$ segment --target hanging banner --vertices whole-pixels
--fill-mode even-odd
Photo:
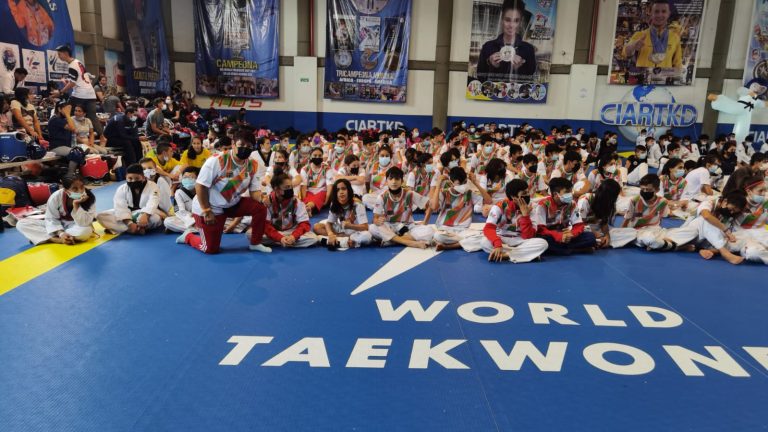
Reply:
[[[120,91],[124,91],[125,83],[124,66],[120,61],[120,54],[115,51],[105,50],[105,75],[107,78],[109,86],[115,86]]]
[[[126,91],[131,95],[152,96],[159,92],[170,93],[170,63],[165,34],[161,3],[161,0],[120,0],[124,32],[128,37],[127,49],[124,54],[126,61]]]
[[[278,78],[279,74],[279,0],[194,0],[197,94],[249,98],[277,98],[279,94]]]
[[[390,103],[406,103],[411,5],[411,0],[327,0],[327,25],[324,98],[354,101]]]
[[[764,0],[754,0],[754,5],[750,29],[752,29],[748,42],[747,56],[744,69],[743,82],[744,86],[753,91],[760,99],[765,100],[768,98],[768,3]]]
[[[0,4],[0,54],[4,63],[0,66],[0,92],[14,86],[13,70],[22,66],[29,72],[24,84],[29,87],[44,86],[48,79],[59,79],[66,75],[66,64],[58,60],[54,48],[65,43],[74,48],[74,35],[67,5],[65,0],[2,0]],[[56,71],[63,68],[63,73],[57,76]],[[53,58],[47,53],[54,52]]]
[[[470,38],[470,53],[466,95],[467,99],[490,101],[525,103],[546,103],[548,92],[551,61],[554,44],[554,34],[556,19],[557,0],[508,0],[502,1],[474,0],[472,12],[472,30]]]
[[[653,0],[641,3],[635,0],[618,0],[611,69],[608,78],[610,84],[645,85],[672,85],[683,86],[692,85],[695,75],[695,62],[704,16],[705,0]]]

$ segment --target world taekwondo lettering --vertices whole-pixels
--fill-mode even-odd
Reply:
[[[488,357],[500,372],[511,372],[525,369],[554,373],[562,372],[565,361],[584,361],[599,371],[617,375],[632,376],[649,374],[657,368],[657,360],[648,351],[626,344],[602,341],[575,346],[567,341],[545,341],[517,340],[512,343],[487,339],[476,341],[460,339],[396,341],[385,337],[363,337],[347,341],[333,340],[333,346],[347,345],[350,353],[340,358],[330,358],[324,337],[305,337],[287,346],[268,335],[233,335],[227,342],[234,345],[218,365],[230,367],[259,364],[263,367],[281,367],[293,363],[303,364],[311,368],[348,368],[379,369],[387,367],[390,350],[404,352],[410,356],[407,369],[426,369],[465,370],[471,368],[457,357],[458,352],[471,347],[472,351]],[[526,316],[518,319],[529,319],[537,325],[616,327],[639,327],[656,332],[658,340],[663,340],[663,331],[687,325],[682,316],[671,310],[655,306],[629,305],[626,310],[607,310],[595,304],[582,304],[587,319],[576,319],[564,305],[550,303],[527,303]],[[768,377],[768,347],[744,346],[737,350],[717,345],[700,346],[687,348],[679,345],[661,344],[661,348],[651,351],[666,356],[686,377],[701,377],[716,373],[735,378],[748,378],[754,375]],[[397,305],[387,299],[376,299],[375,303],[381,321],[393,323],[430,323],[447,311],[450,301],[434,301],[425,306],[419,300],[407,300]],[[454,311],[459,318],[469,323],[485,325],[510,325],[517,313],[512,306],[492,301],[475,301],[459,305]],[[268,357],[260,347],[278,342],[282,351]],[[760,367],[744,359],[750,356]]]

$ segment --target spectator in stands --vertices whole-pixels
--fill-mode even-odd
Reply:
[[[171,133],[170,129],[165,125],[163,112],[166,108],[165,103],[162,98],[158,98],[153,101],[154,108],[148,115],[146,120],[146,135],[152,140],[156,140],[159,136],[166,135],[170,135]]]
[[[72,53],[71,48],[67,45],[62,45],[56,48],[59,59],[67,63],[68,67],[67,83],[61,91],[62,93],[66,93],[72,90],[70,101],[74,105],[82,105],[85,109],[87,116],[92,122],[95,133],[101,136],[103,132],[102,126],[96,114],[97,108],[97,100],[94,88],[91,83],[91,79],[84,66],[80,61],[72,57]]]
[[[123,165],[128,166],[138,162],[142,155],[142,146],[139,138],[138,129],[138,119],[135,107],[129,106],[124,113],[117,113],[111,117],[104,130],[104,134],[112,147],[122,148],[123,154]],[[49,123],[49,135],[50,133],[50,121]]]
[[[10,103],[7,98],[2,97],[0,100],[0,132],[8,132],[13,130],[13,119],[10,107]]]
[[[94,86],[94,89],[96,97],[100,104],[103,104],[106,96],[107,84],[107,77],[103,75],[100,75],[97,82]]]
[[[189,167],[193,167],[200,169],[207,158],[211,156],[211,151],[205,148],[204,149],[201,137],[196,135],[192,137],[190,146],[182,153],[180,164],[183,168]]]
[[[99,154],[107,154],[108,150],[103,146],[96,144],[93,124],[90,119],[86,117],[85,108],[80,105],[75,105],[73,111],[74,115],[73,117],[75,128],[76,141],[79,146],[88,153]]]
[[[70,152],[73,141],[73,134],[75,130],[75,125],[71,115],[72,104],[66,101],[60,101],[55,108],[55,115],[51,117],[48,123],[49,151],[54,153],[58,156],[68,156]],[[74,161],[69,161],[68,174],[73,175],[78,167],[78,163]]]
[[[102,109],[104,113],[111,115],[118,111],[124,111],[124,108],[121,102],[121,100],[117,93],[117,90],[113,87],[107,87],[105,92],[105,96],[102,105]]]
[[[41,140],[43,136],[34,105],[29,100],[30,92],[28,88],[20,87],[14,91],[15,96],[10,106],[13,117],[13,125],[16,130],[23,130],[29,135],[36,139]]]

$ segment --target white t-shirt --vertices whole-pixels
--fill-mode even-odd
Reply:
[[[256,192],[260,190],[260,182],[255,174],[257,169],[255,160],[249,159],[240,166],[235,163],[230,151],[208,158],[201,169],[196,182],[209,188],[209,203],[214,214],[223,214],[223,209],[232,207],[238,204],[243,193],[247,191]],[[196,194],[193,203],[193,213],[202,216],[202,209]]]
[[[685,179],[687,183],[680,200],[689,200],[696,197],[701,191],[703,185],[710,185],[711,182],[709,170],[705,167],[700,167],[689,172]]]
[[[327,222],[334,226],[334,230],[338,233],[343,231],[341,226],[344,221],[349,220],[353,213],[354,215],[353,222],[355,225],[368,223],[368,220],[365,206],[359,202],[354,202],[351,208],[347,209],[344,214],[338,215],[332,211],[329,211]]]
[[[83,64],[78,59],[73,59],[68,66],[68,79],[75,82],[75,87],[73,88],[71,96],[80,99],[96,99],[96,94],[86,70]]]

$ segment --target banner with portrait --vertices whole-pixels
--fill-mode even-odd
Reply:
[[[765,100],[768,98],[768,3],[764,0],[754,0],[754,5],[748,41],[747,53],[744,70],[743,81],[744,86],[756,93],[760,99]]]
[[[127,47],[124,54],[126,61],[126,90],[129,94],[150,97],[160,92],[170,93],[170,60],[165,35],[161,0],[120,0],[124,33],[127,37]]]
[[[232,97],[269,99],[279,97],[278,79],[279,75],[279,0],[194,0],[197,93],[201,95],[216,95]]]
[[[0,91],[11,89],[14,83],[13,70],[23,66],[29,73],[24,83],[28,87],[45,86],[48,79],[61,79],[66,73],[66,65],[59,61],[54,50],[58,46],[64,44],[74,47],[74,34],[71,21],[65,0],[1,0],[0,5],[0,54],[2,61],[0,68]],[[57,67],[65,70],[60,76],[56,74]]]
[[[410,30],[411,0],[328,0],[327,8],[324,98],[351,101],[386,103],[406,103]]]
[[[551,62],[554,45],[554,35],[556,20],[557,0],[474,0],[472,11],[472,28],[470,38],[470,50],[466,94],[466,98],[476,100],[521,103],[545,103],[548,95]]]
[[[611,66],[608,78],[610,84],[643,85],[672,85],[683,86],[692,85],[695,75],[697,52],[704,16],[705,0],[618,0]]]

